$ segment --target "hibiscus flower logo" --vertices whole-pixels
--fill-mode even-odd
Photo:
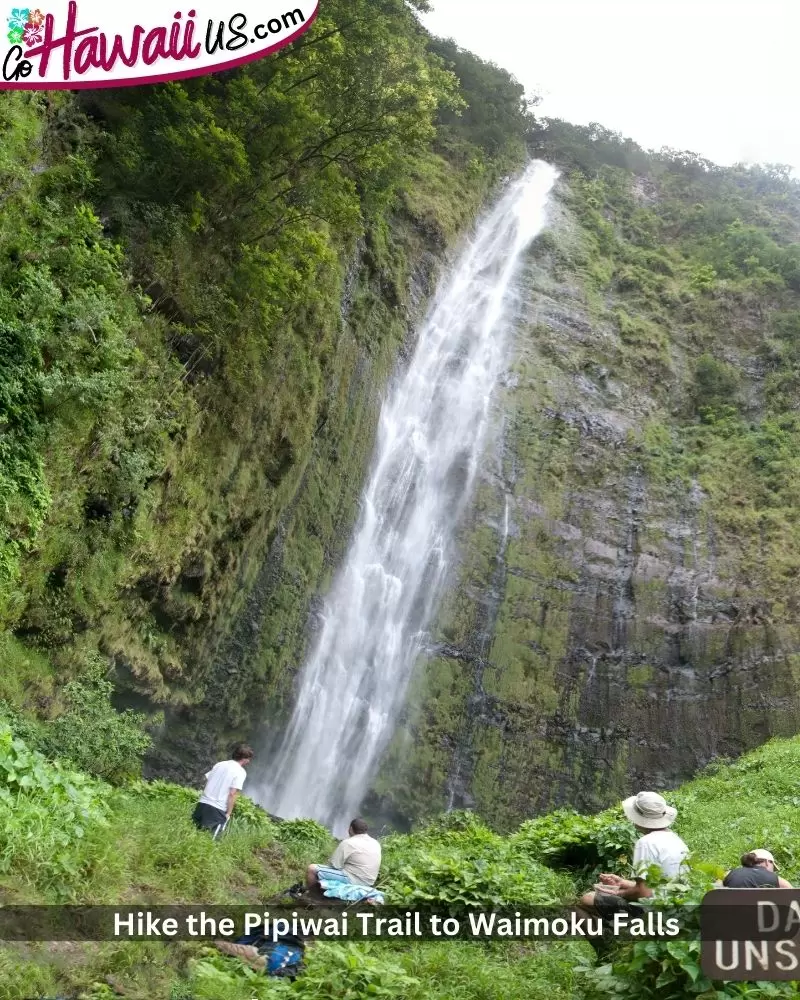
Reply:
[[[30,9],[24,8],[12,8],[11,15],[7,18],[8,28],[8,32],[7,37],[9,42],[13,44],[20,44],[23,40],[26,26],[29,22]]]
[[[39,9],[13,8],[10,15],[7,19],[8,27],[7,39],[12,44],[25,44],[28,48],[43,43],[43,28],[47,15]]]
[[[41,25],[37,25],[30,21],[25,25],[23,37],[25,45],[29,48],[42,43],[44,35]]]
[[[8,22],[10,30],[17,29],[23,29],[28,22],[30,17],[30,10],[26,8],[25,9],[19,8],[20,9],[14,8],[11,12]]]

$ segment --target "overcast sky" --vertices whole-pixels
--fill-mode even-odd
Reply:
[[[800,58],[800,0],[570,0],[431,0],[436,9],[422,18],[433,33],[454,38],[459,45],[513,72],[529,93],[543,96],[537,113],[583,124],[595,121],[632,138],[646,148],[670,147],[691,150],[723,165],[741,161],[791,164],[800,177]]]

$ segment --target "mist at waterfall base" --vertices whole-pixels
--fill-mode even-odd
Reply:
[[[491,395],[506,363],[521,300],[517,280],[527,247],[546,226],[549,195],[558,174],[549,164],[533,161],[477,225],[474,236],[441,284],[419,334],[411,362],[397,376],[382,407],[372,467],[362,499],[360,515],[345,560],[327,597],[316,642],[298,678],[296,704],[276,755],[260,760],[247,792],[271,813],[283,818],[313,817],[343,835],[367,792],[404,703],[408,683],[439,605],[453,551],[455,529],[470,499],[491,416]]]

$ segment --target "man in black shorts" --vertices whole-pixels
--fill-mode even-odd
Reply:
[[[245,769],[254,756],[253,750],[245,744],[238,744],[233,748],[231,759],[219,762],[206,774],[206,784],[202,795],[195,808],[192,818],[198,828],[214,832],[215,836],[223,831],[233,811],[235,802],[243,787],[246,777]]]

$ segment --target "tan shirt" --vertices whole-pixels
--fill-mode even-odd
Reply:
[[[367,834],[358,834],[341,841],[330,860],[331,866],[344,870],[348,875],[353,883],[373,886],[376,880],[380,869],[381,859],[381,847],[378,841]]]

